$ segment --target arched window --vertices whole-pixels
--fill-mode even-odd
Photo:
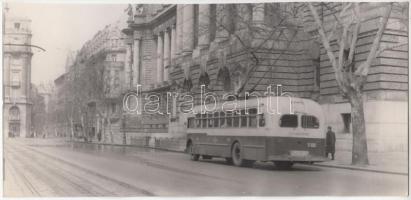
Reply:
[[[12,120],[20,120],[20,113],[18,107],[14,106],[10,108],[9,113],[9,119]]]
[[[209,76],[207,72],[202,72],[199,78],[199,86],[204,85],[205,85],[205,86],[207,89],[210,83],[210,79]]]

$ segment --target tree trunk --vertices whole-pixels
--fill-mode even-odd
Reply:
[[[363,96],[361,91],[357,91],[349,95],[350,102],[351,106],[351,114],[353,138],[352,155],[352,164],[354,165],[358,164],[363,165],[368,165],[369,163],[368,157],[367,142],[365,122],[364,111]]]
[[[108,117],[108,125],[110,136],[110,141],[112,145],[113,143],[113,135],[112,130],[110,117]]]
[[[70,139],[73,140],[74,138],[74,126],[73,119],[74,118],[70,117],[70,125],[71,135]]]

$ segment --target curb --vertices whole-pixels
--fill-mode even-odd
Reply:
[[[408,176],[408,173],[399,172],[387,171],[380,170],[374,169],[368,169],[355,167],[349,166],[340,165],[320,164],[316,163],[318,164],[310,164],[310,166],[316,166],[321,167],[334,168],[350,170],[362,171],[379,173],[388,174],[399,175]],[[120,144],[100,143],[92,142],[74,141],[70,141],[73,142],[81,143],[94,144],[103,145],[122,146],[131,147],[142,148],[146,148],[164,151],[179,153],[186,153],[183,151],[174,150],[168,149],[155,147],[145,146],[132,145],[128,144],[126,145]],[[302,164],[305,165],[309,165],[307,164]]]
[[[338,165],[320,164],[311,164],[314,166],[324,167],[331,168],[336,168],[350,170],[364,171],[371,172],[382,173],[386,174],[403,175],[408,176],[408,173],[399,172],[387,171],[380,170],[374,169],[369,169],[354,167],[350,166]]]

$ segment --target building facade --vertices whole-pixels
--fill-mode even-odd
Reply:
[[[351,127],[350,104],[340,93],[336,83],[334,73],[325,51],[317,39],[317,32],[308,8],[302,3],[259,3],[257,4],[222,4],[134,5],[128,9],[128,27],[122,31],[127,35],[125,73],[134,72],[136,79],[126,81],[142,85],[143,94],[159,94],[160,113],[167,113],[166,108],[170,110],[169,114],[156,114],[142,115],[141,128],[135,133],[129,133],[130,137],[139,136],[156,138],[167,137],[184,137],[185,119],[181,118],[179,105],[184,99],[179,98],[174,102],[166,101],[168,91],[193,95],[196,105],[200,104],[201,85],[206,85],[205,91],[213,93],[224,100],[224,95],[229,93],[241,98],[244,92],[256,92],[263,94],[269,86],[282,85],[282,91],[290,93],[298,97],[314,99],[322,105],[327,116],[327,125],[333,126],[339,140],[337,149],[351,149]],[[406,151],[407,142],[408,58],[408,49],[404,47],[394,50],[385,52],[377,57],[372,67],[365,86],[365,111],[370,151]],[[361,3],[363,23],[358,42],[358,50],[355,54],[355,61],[362,62],[369,51],[385,6],[380,3]],[[396,5],[389,17],[389,23],[383,37],[381,45],[408,40],[408,22],[404,23],[405,15],[400,5]],[[335,16],[343,7],[344,3],[315,4],[327,32],[336,23]],[[334,48],[338,39],[337,35],[331,42]]]
[[[121,31],[121,24],[119,20],[116,23],[110,24],[105,27],[94,35],[93,38],[86,42],[77,53],[68,55],[66,68],[67,72],[54,81],[58,92],[63,92],[57,95],[61,97],[64,112],[67,117],[62,121],[66,121],[64,129],[67,135],[101,141],[105,141],[110,140],[110,136],[112,132],[119,132],[121,107],[120,97],[125,91],[130,90],[131,85],[129,82],[125,82],[127,74],[124,70],[125,66],[126,49],[124,43],[124,35]],[[103,135],[97,138],[98,133]]]
[[[31,61],[32,57],[31,44],[31,32],[30,25],[31,21],[29,19],[10,17],[6,16],[4,29],[3,54],[3,132],[6,137],[29,137],[31,128],[31,103],[30,99],[31,81]]]

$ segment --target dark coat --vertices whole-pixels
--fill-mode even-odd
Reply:
[[[328,131],[326,135],[326,151],[332,153],[336,152],[335,151],[335,147],[336,137],[334,132],[332,131]]]

